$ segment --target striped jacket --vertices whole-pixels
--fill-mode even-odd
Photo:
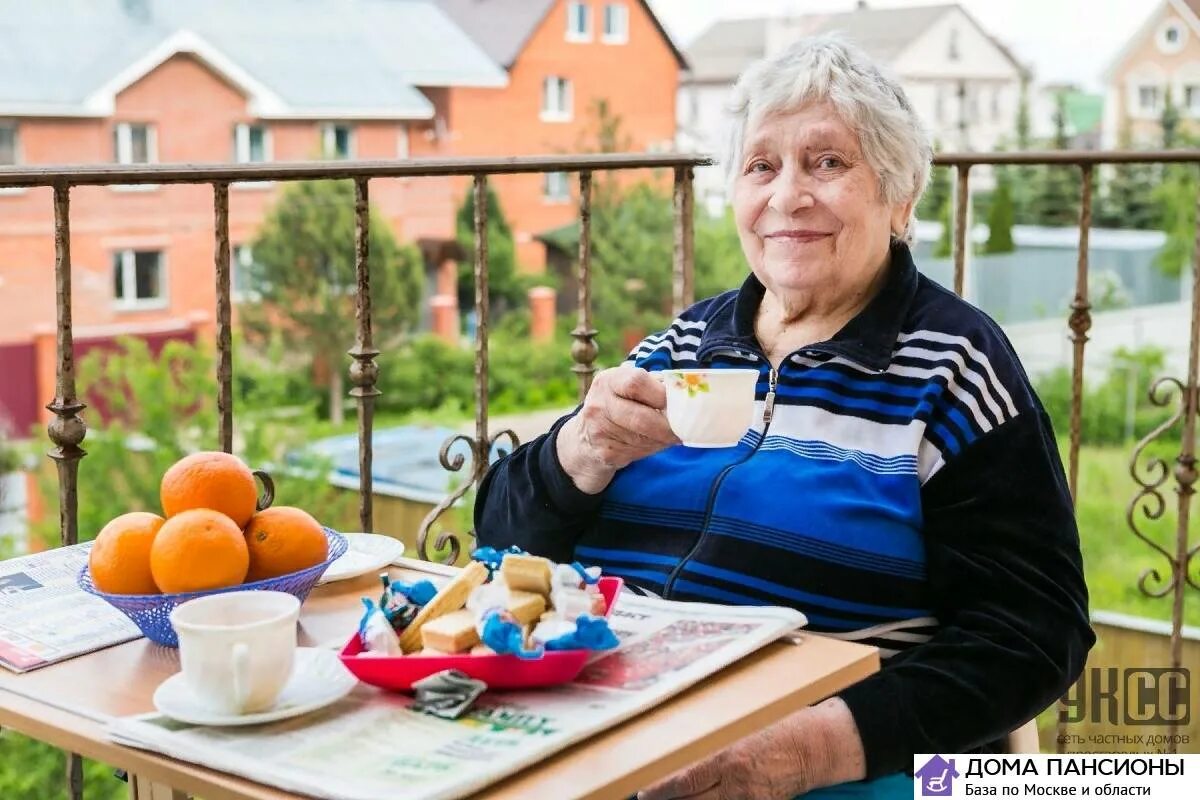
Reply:
[[[984,750],[1062,695],[1081,671],[1092,637],[1074,515],[1050,424],[1005,336],[988,317],[919,273],[906,246],[896,246],[886,285],[875,299],[831,340],[803,348],[773,370],[754,337],[754,319],[765,288],[752,276],[738,289],[695,304],[662,332],[646,338],[629,357],[641,369],[750,367],[759,369],[756,422],[735,449],[670,448],[623,468],[600,496],[579,493],[557,461],[554,439],[562,423],[493,466],[480,490],[475,512],[479,542],[496,546],[518,545],[553,558],[595,564],[646,592],[680,600],[793,606],[806,614],[812,630],[877,645],[886,659],[882,672],[841,693],[856,718],[867,755],[869,778],[911,768],[912,753]]]

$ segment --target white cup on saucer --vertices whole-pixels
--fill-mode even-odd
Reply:
[[[755,389],[760,373],[753,369],[688,369],[683,370],[666,370],[652,374],[663,382],[667,396],[666,416],[672,430],[685,446],[705,448],[735,447],[754,422]]]
[[[300,603],[294,595],[273,591],[236,591],[198,598],[178,605],[170,614],[170,620],[178,636],[182,678],[195,699],[211,712],[224,714],[252,714],[271,707],[291,675],[297,646],[297,625]]]

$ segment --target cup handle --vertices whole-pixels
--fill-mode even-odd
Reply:
[[[256,501],[256,511],[261,511],[270,507],[274,501],[275,495],[275,486],[273,480],[269,474],[262,470],[254,470],[252,474],[263,484],[263,492]]]
[[[249,656],[249,647],[244,643],[240,642],[233,645],[231,657],[234,697],[236,706],[239,713],[244,710],[249,697],[250,685],[249,669],[250,665]]]

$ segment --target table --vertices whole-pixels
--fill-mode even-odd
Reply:
[[[538,797],[620,800],[639,789],[799,709],[832,694],[878,670],[879,656],[874,647],[802,633],[792,641],[773,643],[657,707],[545,760],[539,765],[501,781],[475,796],[498,800]],[[299,796],[199,766],[109,742],[104,728],[113,717],[154,711],[151,698],[160,682],[178,670],[178,652],[141,639],[21,675],[0,669],[0,724],[67,750],[125,769],[130,775],[130,796],[136,800],[182,800],[193,794],[208,800],[291,800]],[[378,576],[371,575],[316,588],[301,610],[300,646],[340,646],[354,629],[361,610],[359,597],[378,593]],[[406,580],[453,573],[450,568],[404,559],[391,573]]]

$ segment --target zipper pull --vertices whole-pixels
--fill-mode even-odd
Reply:
[[[775,368],[769,369],[769,390],[765,397],[764,418],[764,431],[771,421],[773,416],[773,409],[776,395],[777,381],[777,372]]]

